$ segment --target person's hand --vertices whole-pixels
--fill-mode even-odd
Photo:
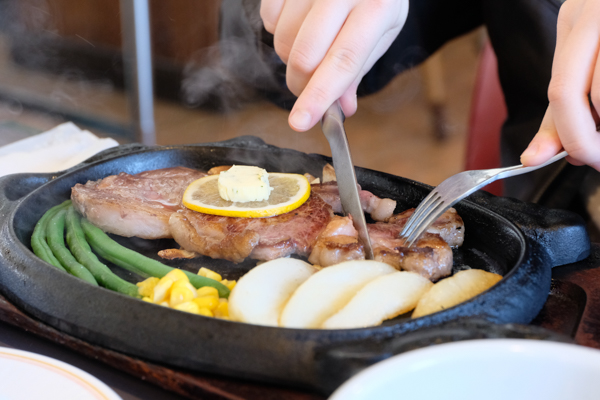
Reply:
[[[278,55],[287,65],[286,76],[288,87],[298,98],[290,114],[289,123],[295,131],[306,131],[318,122],[326,110],[335,101],[339,98],[345,115],[350,116],[356,112],[356,90],[361,79],[389,47],[400,31],[406,19],[408,11],[408,0],[262,0],[260,13],[266,30],[274,35],[274,47]]]
[[[557,41],[552,70],[552,76],[548,91],[549,105],[539,131],[521,157],[523,165],[538,165],[549,159],[563,148],[569,153],[568,161],[576,165],[586,164],[600,171],[600,134],[598,130],[598,115],[595,111],[600,111],[600,0],[568,0],[563,4],[559,13],[557,29]]]

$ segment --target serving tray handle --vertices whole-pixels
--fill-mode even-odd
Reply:
[[[567,210],[557,209],[552,209],[533,203],[528,203],[511,198],[495,196],[483,191],[478,191],[466,199],[491,210],[504,217],[516,225],[528,239],[536,242],[549,254],[551,267],[569,264],[583,260],[590,255],[591,243],[584,219],[576,213]]]

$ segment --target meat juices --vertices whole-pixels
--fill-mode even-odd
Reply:
[[[89,181],[84,185],[78,184],[73,187],[71,197],[74,207],[91,222],[106,232],[112,233],[127,237],[135,236],[146,239],[172,238],[168,222],[172,213],[182,208],[181,199],[185,190],[190,183],[206,175],[202,172],[184,167],[174,167],[143,172],[135,175],[124,173],[107,177],[97,181]]]

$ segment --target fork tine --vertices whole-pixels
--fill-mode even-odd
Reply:
[[[427,213],[421,213],[415,221],[415,222],[412,226],[407,232],[404,236],[407,242],[412,242],[416,241],[419,237],[445,210],[447,208],[445,200],[442,196],[438,196],[434,204],[433,202],[428,209]]]
[[[456,203],[477,190],[498,179],[502,179],[536,170],[561,159],[568,155],[566,151],[563,151],[542,164],[531,167],[526,167],[519,165],[503,168],[497,168],[485,170],[465,171],[459,173],[448,178],[441,183],[425,197],[408,220],[399,236],[405,239],[405,243],[410,247],[432,223],[440,217],[445,211]]]
[[[402,231],[400,236],[406,236],[414,227],[420,219],[422,215],[428,211],[431,206],[435,204],[439,196],[438,192],[434,188],[427,197],[425,197],[409,218]]]
[[[456,175],[452,177],[447,179],[441,183],[430,192],[421,202],[417,207],[414,212],[409,219],[403,230],[402,236],[406,236],[406,232],[414,227],[418,220],[422,219],[422,214],[430,212],[428,211],[439,202],[442,196],[446,196],[445,192],[454,186],[450,179],[456,177]]]
[[[406,243],[407,241],[410,248],[429,227],[433,223],[449,208],[448,202],[440,201],[432,210],[421,219],[417,225],[405,239]]]

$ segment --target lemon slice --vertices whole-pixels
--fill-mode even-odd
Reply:
[[[212,175],[201,178],[191,183],[184,193],[182,201],[183,205],[192,210],[207,214],[233,217],[256,218],[273,216],[283,214],[300,207],[310,196],[310,183],[303,175],[282,173],[268,173],[269,185],[273,189],[268,199],[263,201],[237,202],[225,200],[219,195],[218,182],[219,175]]]

